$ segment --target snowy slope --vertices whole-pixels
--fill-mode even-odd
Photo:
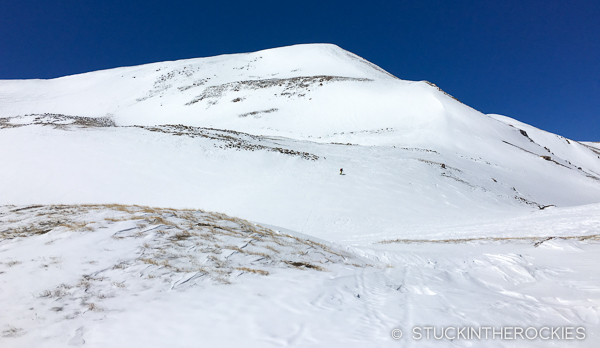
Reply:
[[[581,142],[586,145],[594,148],[600,150],[600,143],[596,142]]]
[[[97,116],[114,115],[118,124],[176,124],[181,123],[207,126],[212,124],[217,128],[244,130],[282,127],[281,131],[302,132],[298,127],[311,127],[318,126],[310,123],[320,118],[317,99],[324,99],[338,95],[347,88],[357,88],[374,78],[389,81],[397,80],[379,68],[346,51],[332,45],[300,45],[248,54],[233,55],[151,64],[135,67],[113,69],[43,81],[3,81],[0,87],[2,104],[0,115],[5,116],[46,112],[82,116]],[[261,120],[251,117],[241,120],[239,116],[246,113],[273,109],[283,109],[274,117],[265,117]],[[289,125],[292,116],[304,114],[303,120],[296,120]],[[342,106],[341,115],[352,107]],[[308,103],[315,92],[315,102]],[[231,102],[237,98],[244,99],[239,102]],[[312,88],[313,95],[307,91]]]
[[[599,256],[598,234],[585,240],[564,238],[511,241],[477,241],[459,244],[440,242],[424,244],[381,244],[369,249],[345,247],[291,232],[274,230],[221,214],[196,211],[113,205],[105,206],[0,206],[0,221],[5,238],[0,241],[0,344],[4,347],[61,347],[68,346],[103,347],[217,347],[395,347],[399,345],[442,347],[469,346],[502,347],[596,347],[600,336],[600,275],[594,262]],[[584,327],[586,340],[565,340],[431,339],[413,340],[410,332],[415,326],[448,327]],[[522,224],[570,235],[553,221],[521,219]],[[402,328],[405,337],[399,342],[390,338],[392,329]],[[599,217],[582,211],[578,218]],[[491,227],[510,228],[511,223]]]
[[[588,336],[574,346],[597,347],[600,320],[599,275],[596,264],[600,231],[600,147],[595,143],[580,143],[500,115],[485,115],[463,104],[428,82],[402,81],[361,58],[334,45],[299,45],[263,51],[120,68],[46,80],[0,80],[0,347],[82,345],[103,347],[214,346],[380,347],[400,344],[390,338],[391,329],[427,325],[584,326]],[[478,341],[420,341],[424,347],[477,346]],[[485,347],[523,347],[524,342],[485,341]],[[561,346],[565,342],[537,340],[526,346]]]
[[[498,141],[498,148],[485,158],[440,147],[413,147],[407,144],[377,146],[337,144],[281,138],[273,138],[201,128],[169,127],[98,127],[74,125],[31,125],[2,129],[0,161],[7,165],[0,173],[0,204],[117,203],[207,209],[287,228],[331,240],[348,241],[424,237],[431,233],[439,236],[450,224],[531,213],[546,205],[562,207],[599,202],[600,184],[590,167],[576,157],[554,157],[556,162],[543,160],[546,150],[519,134],[512,142],[522,145],[523,149]],[[528,145],[536,154],[522,150]],[[338,175],[341,166],[347,175]]]
[[[518,129],[526,132],[531,141],[544,148],[546,152],[544,155],[549,157],[554,160],[581,168],[578,164],[597,163],[596,159],[600,159],[600,155],[593,143],[579,142],[567,139],[561,136],[547,132],[505,116],[491,114],[489,116],[494,118]],[[598,175],[597,168],[598,167],[594,166],[589,169],[592,175]]]

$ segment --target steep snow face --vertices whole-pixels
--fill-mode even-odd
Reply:
[[[178,124],[236,130],[255,134],[276,135],[302,139],[329,136],[342,133],[375,131],[390,128],[394,130],[394,141],[430,143],[436,141],[447,144],[461,141],[455,130],[464,129],[465,124],[483,130],[474,123],[489,123],[486,117],[448,97],[434,86],[421,82],[402,81],[363,59],[334,45],[299,45],[250,53],[159,63],[101,71],[49,80],[5,81],[0,82],[0,116],[8,117],[36,113],[51,113],[93,117],[112,116],[119,125],[139,125]],[[489,137],[485,132],[481,137]]]
[[[557,159],[561,159],[568,164],[572,164],[579,168],[582,164],[584,167],[589,166],[596,176],[600,169],[597,165],[600,164],[600,148],[597,143],[590,143],[573,141],[559,135],[548,132],[537,128],[506,116],[491,114],[489,116],[518,129],[526,132],[527,136],[532,142],[537,144],[542,147],[546,152],[545,156]]]
[[[0,118],[32,114],[50,113],[92,117],[112,117],[118,125],[142,125],[175,124],[233,130],[260,135],[271,135],[317,141],[350,142],[369,145],[406,145],[426,147],[446,147],[453,151],[469,151],[474,155],[490,154],[502,140],[532,150],[513,129],[458,102],[430,83],[399,80],[375,65],[334,45],[314,44],[293,46],[248,53],[159,63],[100,71],[48,80],[0,81]]]
[[[393,81],[398,80],[373,64],[334,45],[300,45],[245,54],[241,54],[149,64],[140,66],[106,70],[48,80],[14,81],[4,81],[0,82],[1,117],[44,112],[96,117],[108,114],[114,115],[119,124],[150,124],[178,123],[207,126],[214,123],[216,127],[243,130],[267,128],[270,120],[247,122],[258,117],[251,117],[242,122],[245,113],[267,114],[262,111],[274,108],[288,120],[285,114],[298,107],[318,109],[319,102],[305,103],[315,95],[323,100],[329,95],[336,95],[340,91],[331,90],[331,86],[344,85],[376,80]],[[281,129],[298,133],[303,130],[290,125]]]
[[[315,141],[353,143],[368,145],[401,145],[431,148],[445,148],[478,157],[492,154],[503,141],[536,153],[538,149],[512,128],[470,108],[447,95],[433,84],[399,80],[375,65],[334,45],[314,44],[292,46],[249,53],[158,63],[100,71],[48,80],[0,81],[0,118],[31,114],[50,113],[92,117],[112,117],[118,125],[142,125],[175,124],[233,130],[260,135],[273,135]]]

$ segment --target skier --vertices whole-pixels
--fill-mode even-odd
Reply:
[[[343,175],[343,168],[341,168],[340,171],[340,175]]]

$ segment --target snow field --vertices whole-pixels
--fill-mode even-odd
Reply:
[[[286,228],[329,240],[347,243],[369,243],[392,239],[439,239],[489,237],[503,237],[504,233],[476,226],[497,222],[500,229],[506,228],[503,220],[514,221],[511,237],[555,236],[551,231],[524,235],[518,229],[518,217],[532,214],[550,218],[566,207],[595,203],[600,194],[598,181],[579,170],[561,166],[505,144],[502,156],[475,157],[443,148],[423,148],[398,145],[373,146],[318,142],[277,137],[266,137],[226,130],[181,126],[128,127],[100,126],[93,123],[103,119],[38,116],[10,118],[0,137],[0,161],[7,165],[0,175],[0,204],[63,204],[112,203],[206,209]],[[538,208],[552,204],[560,208],[545,213]],[[595,233],[572,231],[572,236]],[[338,175],[341,166],[347,175]],[[527,143],[532,143],[514,130]]]
[[[474,341],[414,341],[409,337],[413,326],[576,326],[586,328],[586,340],[573,342],[572,346],[593,347],[599,335],[600,276],[589,260],[597,258],[600,252],[596,241],[547,240],[535,246],[526,242],[466,242],[459,244],[376,244],[371,247],[343,247],[284,230],[278,231],[221,214],[198,211],[115,205],[85,205],[81,206],[3,206],[0,211],[4,237],[0,245],[0,301],[11,304],[1,314],[3,346],[14,347],[32,345],[50,347],[70,345],[125,347],[161,346],[188,347],[198,343],[228,347],[328,346],[373,347],[407,344],[411,346],[471,346]],[[524,342],[488,340],[485,345],[491,347],[522,347]],[[526,342],[528,346],[562,346],[565,342],[538,340]],[[402,343],[392,340],[390,331],[400,327],[407,335]]]

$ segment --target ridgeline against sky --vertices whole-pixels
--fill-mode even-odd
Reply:
[[[153,62],[251,51],[300,43],[334,43],[369,60],[402,79],[432,81],[465,103],[483,112],[503,114],[552,132],[579,140],[600,141],[600,2],[588,0],[568,2],[554,0],[521,2],[512,0],[496,3],[473,1],[422,1],[410,3],[383,1],[224,2],[158,1],[135,2],[127,1],[62,1],[58,3],[35,0],[0,3],[0,79],[50,78],[109,68]]]

